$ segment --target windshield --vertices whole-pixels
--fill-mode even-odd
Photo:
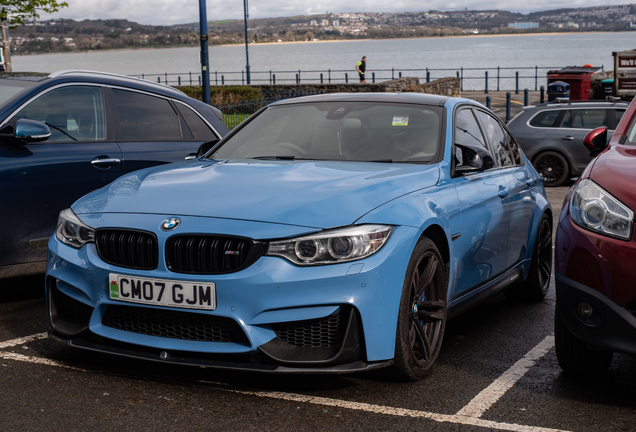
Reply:
[[[442,107],[433,106],[364,102],[314,102],[270,107],[228,139],[211,157],[217,159],[240,159],[253,158],[369,161],[386,162],[429,162],[436,156],[439,147]]]
[[[31,87],[35,85],[35,83],[27,81],[19,80],[9,80],[5,79],[0,81],[0,106],[25,89]]]

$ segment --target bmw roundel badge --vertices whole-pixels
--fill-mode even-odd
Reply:
[[[170,218],[163,221],[160,228],[164,231],[169,231],[174,229],[180,225],[180,219],[178,218]]]

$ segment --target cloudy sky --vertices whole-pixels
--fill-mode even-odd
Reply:
[[[337,0],[320,0],[316,3],[312,1],[288,0],[249,0],[250,18],[260,18],[317,14],[327,12],[393,12],[439,10],[451,11],[464,9],[475,10],[490,10],[497,9],[525,13],[542,10],[596,6],[615,4],[628,4],[634,1],[618,1],[611,2],[595,0],[538,0],[531,2],[523,0],[502,1],[486,0],[478,3],[467,0],[434,0],[427,2],[415,0],[359,0],[356,6]],[[77,20],[90,19],[106,19],[111,18],[126,19],[143,24],[168,25],[199,21],[199,0],[99,0],[66,0],[70,6],[55,14],[41,14],[41,19],[60,18],[68,18]],[[234,19],[243,17],[243,0],[207,0],[207,14],[208,20]]]

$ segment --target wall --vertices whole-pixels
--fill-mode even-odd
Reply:
[[[428,83],[420,83],[419,78],[411,77],[405,77],[373,84],[369,83],[361,84],[357,83],[317,84],[307,84],[291,85],[287,84],[279,85],[254,85],[253,87],[260,88],[265,97],[282,93],[317,93],[321,92],[330,93],[334,93],[343,92],[347,93],[366,92],[413,92],[453,96],[460,96],[460,79],[455,77],[439,79]]]

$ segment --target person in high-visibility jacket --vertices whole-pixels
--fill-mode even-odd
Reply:
[[[366,65],[366,56],[363,56],[360,62],[358,62],[356,66],[356,70],[358,71],[360,79],[360,83],[366,83],[365,72],[367,72]]]

